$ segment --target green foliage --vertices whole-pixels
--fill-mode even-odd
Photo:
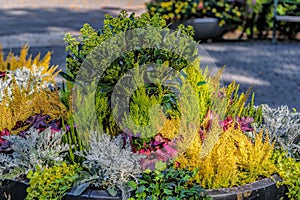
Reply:
[[[255,123],[260,124],[262,123],[262,110],[261,106],[255,107],[254,98],[254,93],[252,93],[251,101],[247,104],[248,99],[251,94],[251,89],[253,88],[249,88],[244,94],[244,92],[240,93],[239,88],[241,86],[234,81],[224,88],[221,88],[219,94],[219,98],[222,100],[219,100],[220,104],[224,105],[224,115],[220,117],[225,117],[229,116],[235,119],[235,118],[239,117],[253,117]]]
[[[125,126],[120,128],[126,128],[130,130],[134,135],[140,133],[142,138],[150,137],[154,134],[159,132],[165,121],[165,117],[163,112],[163,101],[168,102],[165,97],[172,94],[171,91],[163,91],[163,83],[166,80],[158,80],[161,78],[155,77],[155,83],[151,86],[144,86],[143,79],[146,73],[149,77],[151,74],[147,74],[145,70],[138,68],[134,68],[132,84],[134,85],[133,89],[127,88],[129,86],[125,86],[125,88],[120,88],[122,84],[116,90],[121,91],[120,96],[126,96],[130,97],[130,108],[129,113],[124,113],[124,117],[119,109],[115,109],[120,116],[117,117],[123,117],[122,121],[122,125]],[[117,105],[122,107],[123,100],[116,98],[115,100]],[[166,113],[171,108],[165,107]],[[164,66],[159,69],[165,68]],[[163,79],[164,77],[160,77]],[[154,74],[157,75],[157,73]]]
[[[66,123],[63,122],[63,128],[65,131],[65,133],[62,139],[63,142],[69,145],[69,149],[68,154],[66,158],[69,161],[74,164],[77,163],[82,163],[83,159],[75,154],[75,152],[80,151],[82,151],[84,147],[83,143],[82,138],[77,130],[75,126],[75,122],[73,118],[73,116],[70,116],[66,117]]]
[[[72,116],[76,124],[77,122],[76,129],[78,131],[80,138],[78,139],[82,140],[83,146],[87,148],[89,140],[89,135],[90,131],[96,131],[103,132],[103,127],[101,122],[100,125],[98,120],[100,120],[107,116],[106,109],[107,105],[106,101],[100,101],[103,100],[96,95],[95,82],[94,82],[84,88],[81,87],[73,88],[72,101]],[[104,116],[100,115],[98,119],[95,113],[100,110]],[[96,101],[94,97],[98,97]]]
[[[115,110],[110,109],[108,97],[105,94],[98,92],[96,93],[95,102],[95,108],[97,116],[97,117],[101,131],[105,133],[109,133],[112,135],[117,135],[119,130],[114,117],[114,113],[116,112],[116,108]]]
[[[151,15],[158,13],[166,20],[172,22],[181,20],[188,19],[195,17],[215,17],[219,19],[220,25],[226,24],[231,25],[241,24],[242,20],[241,13],[240,11],[246,6],[239,1],[231,1],[227,0],[223,1],[219,0],[209,0],[204,1],[194,0],[183,1],[179,0],[172,0],[164,1],[158,0],[154,0],[146,4],[148,11]]]
[[[193,90],[194,94],[196,94],[198,102],[198,106],[196,106],[192,104],[194,108],[190,108],[193,109],[198,108],[199,112],[199,119],[201,123],[210,108],[211,110],[214,103],[213,100],[215,99],[215,95],[213,94],[216,88],[219,84],[219,80],[214,80],[219,78],[215,77],[213,78],[208,76],[208,68],[204,71],[203,72],[199,70],[196,66],[191,66],[186,68],[182,71],[186,73],[188,83],[190,84]],[[183,89],[182,88],[181,93],[190,92]],[[192,99],[184,99],[188,102],[185,102],[186,104]],[[185,112],[192,112],[192,110],[189,110]]]
[[[247,100],[250,94],[250,89],[245,93],[238,94],[240,85],[233,81],[233,82],[228,85],[226,89],[225,95],[226,101],[227,99],[226,112],[225,116],[230,116],[234,118],[239,117],[241,117],[242,114]]]
[[[65,162],[60,165],[55,165],[51,167],[47,168],[38,168],[34,171],[29,171],[26,177],[30,179],[30,185],[27,189],[28,194],[25,200],[33,200],[38,199],[42,200],[49,199],[53,199],[58,200],[63,198],[68,190],[72,188],[73,184],[78,177],[78,174],[81,169],[78,165],[67,165]]]
[[[96,92],[95,80],[89,85],[88,85],[83,88],[81,87],[73,88],[72,93],[72,101],[69,103],[72,107],[69,118],[70,121],[66,123],[68,124],[72,123],[77,125],[74,133],[70,133],[75,137],[71,140],[78,140],[78,144],[84,148],[82,149],[87,149],[89,145],[89,137],[90,131],[97,131],[100,133],[109,133],[112,135],[116,135],[118,132],[118,128],[115,121],[114,117],[113,112],[109,106],[108,101],[108,97],[102,93]]]
[[[86,24],[81,30],[81,34],[78,41],[70,35],[66,35],[65,39],[68,44],[67,49],[68,53],[67,60],[68,75],[64,74],[65,77],[69,77],[70,80],[74,80],[83,61],[87,58],[93,65],[95,73],[99,73],[103,70],[103,66],[108,67],[104,72],[98,84],[96,93],[82,90],[77,93],[79,95],[88,93],[88,105],[79,98],[74,99],[77,105],[90,106],[91,98],[96,97],[96,109],[97,115],[102,131],[114,135],[120,132],[113,118],[113,111],[111,108],[111,94],[116,85],[123,75],[132,69],[149,64],[156,64],[155,68],[160,68],[160,66],[165,65],[178,71],[184,68],[192,65],[199,66],[197,57],[198,53],[196,45],[190,42],[193,31],[191,27],[180,26],[176,32],[168,32],[169,30],[166,26],[166,22],[157,15],[151,17],[146,13],[140,17],[128,16],[124,10],[119,16],[115,18],[108,16],[104,22],[103,28],[97,32]],[[94,55],[88,55],[100,45],[101,47],[100,51],[104,49],[114,49],[115,52],[120,51],[123,53],[113,60],[112,55],[103,55],[106,53]],[[131,34],[128,30],[138,31],[139,35],[127,40],[125,46],[119,44],[122,38],[122,34]],[[147,84],[146,91],[156,95],[159,94],[159,87]],[[172,99],[172,93],[165,93],[164,99],[165,105],[170,107]],[[82,70],[80,75],[84,80],[93,81],[95,77],[87,76],[87,71]],[[84,113],[79,113],[78,119],[83,120],[84,125],[88,116],[83,116]],[[159,29],[155,32],[147,30],[147,27]],[[186,38],[178,40],[182,33]],[[152,81],[150,77],[146,75],[146,80]],[[93,108],[87,107],[84,112]],[[93,117],[92,124],[96,121]],[[167,109],[169,113],[171,109]],[[101,59],[101,64],[98,63]]]
[[[80,136],[70,132],[69,138],[75,138],[80,137],[83,145],[75,155],[85,158],[82,164],[84,169],[81,173],[81,179],[75,191],[79,194],[91,185],[107,189],[111,195],[117,195],[118,189],[122,191],[123,199],[128,197],[129,186],[134,190],[133,197],[140,199],[166,199],[173,197],[179,199],[199,199],[200,189],[197,184],[210,188],[235,186],[251,182],[263,177],[268,177],[274,173],[274,166],[270,159],[273,149],[268,140],[264,142],[261,131],[253,143],[238,127],[230,127],[224,132],[217,123],[220,118],[229,116],[233,118],[247,116],[253,117],[258,124],[262,122],[261,108],[255,110],[254,103],[254,94],[251,102],[246,106],[247,99],[250,94],[250,90],[239,95],[239,85],[234,82],[225,88],[220,88],[219,81],[222,70],[213,78],[209,77],[207,70],[203,72],[199,68],[199,60],[196,45],[189,42],[192,31],[188,28],[180,26],[175,33],[162,32],[158,33],[150,33],[143,29],[139,29],[139,37],[134,37],[125,42],[130,52],[122,51],[127,49],[118,43],[125,35],[124,31],[150,26],[154,26],[167,32],[166,22],[156,15],[151,17],[147,13],[139,17],[129,16],[123,11],[117,18],[107,16],[102,29],[97,32],[88,25],[84,25],[78,40],[69,35],[66,36],[68,56],[67,61],[68,73],[64,76],[73,81],[78,76],[79,68],[86,58],[88,62],[94,65],[96,73],[102,72],[102,66],[108,67],[101,76],[99,83],[95,83],[96,77],[86,77],[87,71],[80,71],[83,80],[79,80],[79,85],[83,84],[84,88],[75,88],[72,98],[76,110],[73,120],[82,122],[77,127]],[[156,135],[162,127],[162,135],[168,139],[181,138],[177,140],[179,156],[178,161],[181,169],[165,169],[143,173],[138,187],[132,180],[132,176],[136,182],[141,174],[140,163],[143,156],[133,153],[128,141],[125,143],[120,136],[112,138],[108,135],[117,135],[125,128],[131,129],[135,133]],[[125,102],[121,96],[125,94],[129,96],[129,111],[128,115],[117,117],[125,117],[124,127],[117,127],[114,115],[119,105]],[[209,114],[214,115],[212,121],[212,127],[207,128],[204,139],[199,137],[199,130],[202,124]],[[101,48],[123,53],[112,60],[113,56],[106,54],[87,55],[94,50],[100,50],[98,44]],[[116,99],[112,98],[112,91],[117,92],[116,88],[124,85]],[[173,71],[169,76],[164,76],[168,68],[181,75],[175,79]],[[140,38],[145,43],[138,48],[132,49]],[[148,138],[136,140],[142,144],[133,144],[140,148]],[[178,40],[181,33],[188,35],[188,39]],[[95,127],[97,123],[101,124],[97,134],[91,127]],[[126,88],[126,84],[134,85],[134,89]],[[70,144],[78,144],[75,140],[69,140]],[[167,124],[172,125],[171,130],[167,130]],[[96,116],[91,115],[96,107]],[[153,48],[149,48],[147,44],[154,44]],[[197,172],[192,172],[195,168],[201,169]],[[83,79],[87,78],[89,85]],[[196,184],[189,179],[196,180]],[[165,50],[171,47],[172,51]],[[100,60],[102,64],[96,64]],[[179,181],[179,185],[173,184]],[[180,147],[187,152],[181,151]],[[149,128],[149,124],[154,126]]]
[[[160,103],[162,102],[162,95],[157,97],[153,95],[149,97],[146,91],[145,87],[140,87],[132,97],[132,101],[130,104],[130,116],[125,116],[124,121],[124,127],[128,128],[133,131],[133,134],[142,133],[141,137],[143,138],[146,136],[151,136],[155,133],[159,132],[164,123],[165,119],[163,115],[165,115],[161,111]]]
[[[249,116],[253,117],[254,121],[257,125],[260,125],[262,123],[263,117],[262,110],[262,106],[255,106],[254,101],[254,93],[252,93],[252,97],[251,100],[246,107],[245,106],[242,112],[242,115],[240,116]]]
[[[196,174],[197,170],[192,171],[183,169],[177,169],[170,167],[167,168],[157,169],[153,171],[147,170],[143,173],[139,179],[138,184],[133,181],[129,182],[132,190],[131,199],[140,200],[151,200],[168,200],[170,199],[175,200],[179,200],[183,199],[188,200],[211,199],[204,195],[205,191],[201,187],[190,179]]]
[[[221,0],[211,0],[207,1],[203,1],[203,7],[199,9],[198,14],[198,16],[203,17],[215,17],[219,19],[219,25],[225,25],[223,24],[232,25],[240,25],[242,22],[242,13],[241,13],[245,8],[245,3],[244,5],[241,1]]]
[[[247,10],[243,11],[242,15],[244,19],[244,23],[243,27],[247,27],[246,32],[250,37],[252,33],[257,33],[259,37],[268,37],[268,31],[272,29],[273,25],[274,7],[274,0],[256,0],[255,3],[251,0],[247,0]],[[300,0],[279,0],[277,10],[278,15],[285,15],[300,16]],[[292,38],[296,36],[296,33],[300,31],[300,26],[296,23],[281,22],[277,22],[277,29],[281,35],[287,35]]]
[[[67,110],[71,110],[72,102],[71,103],[72,97],[71,98],[72,93],[71,91],[72,91],[73,84],[71,82],[67,82],[63,81],[62,84],[62,85],[59,91],[60,101],[64,104],[67,109]]]
[[[287,157],[287,152],[280,150],[278,150],[273,153],[273,155],[272,159],[275,164],[277,168],[277,172],[283,180],[283,181],[278,183],[278,184],[287,186],[288,190],[287,195],[289,199],[295,200],[299,200],[300,198],[300,181],[299,177],[300,171],[300,162],[295,160],[295,159],[288,156]]]
[[[144,14],[140,17],[134,17],[134,15],[128,16],[127,11],[122,11],[118,17],[114,18],[110,15],[106,15],[106,19],[104,21],[104,26],[96,32],[90,25],[86,24],[83,27],[80,31],[79,41],[73,37],[69,34],[65,35],[65,40],[68,44],[66,49],[69,53],[66,60],[67,64],[67,68],[69,71],[68,75],[74,80],[80,67],[84,60],[86,59],[87,55],[91,53],[94,48],[102,43],[106,40],[113,37],[115,35],[133,29],[140,28],[144,28],[148,26],[159,27],[161,28],[166,26],[165,21],[157,16],[151,18],[148,14]],[[129,61],[135,56],[132,52],[131,54],[126,56],[124,60],[128,60],[123,64],[126,66],[130,65]],[[110,70],[112,71],[106,73],[109,75],[111,74],[113,70],[126,70],[126,68],[118,67],[118,65],[113,66],[119,61],[116,61],[112,66],[116,67]],[[113,73],[113,78],[117,78],[117,73]],[[145,53],[139,55],[139,57],[144,55]],[[116,46],[117,50],[119,48]]]

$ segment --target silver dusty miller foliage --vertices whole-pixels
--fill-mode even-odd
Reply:
[[[275,142],[275,147],[280,148],[282,147],[283,149],[288,151],[289,156],[293,156],[300,155],[300,146],[299,142],[300,138],[300,113],[296,112],[291,112],[287,106],[282,106],[274,109],[269,107],[268,105],[262,105],[263,117],[263,121],[262,125],[255,128],[259,130],[262,129],[267,130],[270,138],[271,142]]]
[[[31,93],[35,90],[33,89],[39,89],[52,88],[54,87],[53,83],[44,81],[43,83],[43,77],[48,76],[50,76],[46,74],[42,75],[42,72],[44,67],[40,66],[33,65],[33,69],[32,71],[29,69],[25,67],[16,69],[17,70],[7,70],[4,79],[0,79],[0,103],[6,94],[7,91],[7,95],[12,98],[13,96],[12,91],[12,87],[14,80],[16,84],[20,89],[25,88],[29,88]]]
[[[4,178],[13,179],[18,177],[21,175],[25,175],[29,170],[33,170],[37,167],[43,167],[50,166],[57,162],[62,162],[64,157],[69,149],[69,146],[66,144],[61,144],[61,141],[63,134],[59,132],[52,133],[51,129],[49,128],[40,133],[37,129],[32,128],[28,131],[28,135],[24,137],[16,136],[18,135],[4,136],[3,138],[13,143],[12,144],[13,153],[8,155],[6,154],[0,154],[0,179],[6,179]]]
[[[99,134],[96,132],[91,132],[89,139],[90,145],[90,149],[86,151],[82,152],[76,152],[76,154],[85,158],[85,160],[83,163],[84,168],[88,171],[90,175],[80,182],[82,183],[89,182],[95,186],[104,186],[110,188],[114,188],[116,186],[121,190],[123,199],[127,199],[127,193],[126,183],[133,178],[137,181],[137,176],[142,173],[141,164],[141,160],[145,156],[135,153],[133,153],[129,142],[124,143],[122,136],[114,137],[112,139],[110,135],[104,134]]]

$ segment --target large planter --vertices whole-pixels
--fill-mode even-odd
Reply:
[[[245,199],[258,200],[274,200],[285,199],[284,197],[286,192],[286,188],[282,186],[278,188],[274,180],[279,181],[281,180],[278,176],[274,176],[271,178],[265,178],[261,180],[243,186],[237,187],[228,188],[211,190],[207,190],[207,194],[212,197],[216,200],[241,200]],[[9,195],[11,200],[24,200],[27,194],[25,189],[28,187],[28,183],[15,181],[3,181],[0,190],[0,199],[6,199]],[[89,190],[85,191],[82,195],[78,196],[74,196],[72,190],[66,195],[65,199],[68,200],[118,200],[122,197],[119,195],[115,197],[110,196],[106,191],[100,190]]]
[[[175,22],[169,27],[172,29],[176,29],[176,27],[180,24],[189,25],[193,26],[193,27],[195,31],[194,39],[197,40],[213,39],[217,39],[222,38],[223,35],[231,30],[233,27],[230,26],[225,24],[223,26],[219,26],[219,20],[216,18],[191,18],[191,19]]]
[[[245,199],[262,200],[277,200],[282,199],[280,200],[287,199],[286,197],[285,199],[286,188],[282,186],[280,187],[276,186],[276,184],[274,180],[279,181],[281,181],[280,177],[276,176],[271,177],[273,178],[265,178],[255,182],[238,187],[227,188],[210,190],[207,191],[209,196],[213,197],[213,199],[218,200],[241,200]]]

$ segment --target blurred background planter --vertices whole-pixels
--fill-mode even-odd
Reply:
[[[275,181],[281,181],[280,177],[275,175],[270,178],[265,178],[255,182],[238,187],[227,188],[211,190],[207,190],[207,194],[212,197],[216,200],[241,200],[245,199],[266,200],[281,200],[285,199],[286,188],[283,186],[277,187]],[[0,199],[24,200],[27,194],[26,189],[28,186],[28,182],[22,182],[16,181],[7,180],[0,182]],[[120,194],[115,197],[110,196],[107,191],[101,190],[95,190],[87,189],[83,194],[79,196],[75,196],[72,190],[68,192],[65,198],[67,200],[104,200],[117,200],[122,199]]]
[[[194,39],[197,40],[216,39],[221,39],[224,34],[228,32],[234,28],[234,26],[232,26],[225,24],[221,26],[219,24],[219,20],[216,18],[209,17],[205,18],[192,18],[185,20],[175,22],[171,24],[170,29],[176,29],[179,24],[182,24],[186,26],[189,25],[193,26],[193,27],[195,31]]]

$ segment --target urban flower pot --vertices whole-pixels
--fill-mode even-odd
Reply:
[[[193,18],[186,20],[179,21],[172,24],[171,23],[170,29],[176,29],[176,27],[180,24],[182,24],[186,26],[189,25],[193,26],[193,27],[195,31],[194,39],[197,40],[214,39],[218,39],[222,38],[223,35],[228,32],[233,28],[228,25],[224,24],[223,26],[219,26],[219,20],[216,18],[207,17],[209,18]]]
[[[207,194],[212,197],[216,200],[241,200],[245,199],[258,200],[277,200],[288,199],[285,197],[286,189],[284,186],[277,187],[275,181],[281,181],[280,177],[275,175],[270,178],[265,178],[252,183],[237,187],[218,189],[211,190],[207,190]],[[6,180],[1,182],[0,181],[1,186],[0,191],[0,199],[23,200],[25,199],[27,194],[26,189],[28,186],[28,182],[22,182],[16,181]],[[65,197],[65,200],[117,200],[122,199],[120,194],[114,197],[110,196],[107,191],[101,190],[95,190],[87,189],[83,194],[79,196],[75,196],[72,189]]]

